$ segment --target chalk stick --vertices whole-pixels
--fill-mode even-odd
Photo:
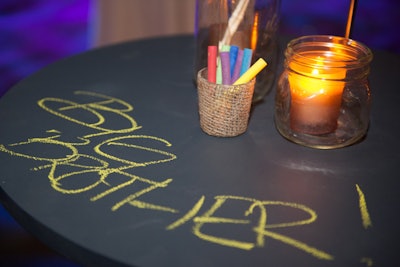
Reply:
[[[216,82],[216,73],[217,55],[217,46],[208,46],[208,81],[214,83]]]
[[[218,84],[222,84],[222,68],[220,55],[217,60],[217,65],[216,82]],[[229,51],[230,50],[230,46],[228,45],[223,45],[220,50],[220,53],[223,52]]]
[[[228,45],[224,45],[221,47],[221,51],[219,52],[229,52],[230,50],[230,46]]]
[[[234,85],[243,84],[248,82],[254,78],[263,68],[267,66],[267,62],[261,58],[260,58],[237,80],[235,81]]]
[[[234,69],[236,61],[239,48],[240,47],[232,45],[230,48],[229,54],[230,58],[230,62],[231,78],[233,75]]]
[[[230,64],[229,60],[230,58],[229,52],[220,52],[221,63],[222,71],[222,84],[226,85],[230,85],[231,84],[230,71]]]
[[[243,55],[243,50],[241,49],[239,49],[238,52],[232,77],[231,78],[231,82],[234,83],[240,76],[240,72],[242,63]]]
[[[241,69],[240,74],[241,77],[249,68],[251,63],[252,55],[252,50],[248,48],[245,48],[243,51],[243,57]]]
[[[222,84],[222,73],[221,60],[219,55],[217,58],[217,63],[216,78],[216,83],[218,84]]]

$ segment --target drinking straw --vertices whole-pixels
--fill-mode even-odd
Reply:
[[[234,85],[243,84],[248,82],[254,78],[266,65],[267,67],[267,62],[261,58],[260,58],[237,80],[234,83]]]
[[[242,64],[240,72],[240,76],[244,74],[248,69],[250,67],[252,56],[252,50],[248,48],[245,48],[243,51],[243,55]]]
[[[231,72],[230,74],[232,78],[234,70],[234,69],[238,53],[239,47],[237,46],[231,46],[230,49],[230,55],[229,53],[230,57],[230,68]]]
[[[243,50],[241,49],[239,49],[238,52],[232,77],[231,78],[231,82],[234,83],[240,76],[240,72],[242,63],[243,55]]]
[[[220,53],[221,62],[222,72],[222,84],[228,85],[231,84],[230,71],[230,52],[226,52],[224,51]]]
[[[230,44],[233,35],[236,31],[239,25],[243,18],[249,2],[249,0],[240,0],[238,4],[230,17],[228,21],[228,24],[226,29],[222,40],[220,41],[219,46]]]
[[[348,18],[346,28],[345,38],[350,38],[351,33],[351,29],[354,17],[355,10],[357,5],[357,0],[351,0],[351,1],[349,9]]]
[[[208,81],[214,83],[216,82],[216,72],[217,50],[217,46],[208,46]]]

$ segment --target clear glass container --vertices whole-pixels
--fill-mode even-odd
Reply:
[[[329,149],[342,147],[350,145],[362,139],[368,130],[369,122],[370,103],[371,99],[368,77],[370,70],[370,63],[373,57],[371,50],[361,43],[353,40],[334,36],[317,36],[304,36],[290,41],[285,52],[284,68],[278,80],[275,101],[275,125],[280,134],[291,141],[305,146],[322,149]]]
[[[271,89],[275,81],[277,65],[279,61],[278,57],[279,53],[277,35],[279,20],[279,16],[280,0],[196,0],[195,35],[196,45],[193,76],[197,82],[197,72],[207,66],[207,46],[212,45],[219,46],[220,42],[224,40],[224,44],[238,46],[240,49],[249,48],[253,49],[252,59],[252,63],[261,58],[268,62],[268,66],[258,74],[253,97],[253,102],[260,101]],[[229,38],[225,38],[229,22],[232,17],[237,17],[239,22],[236,29],[229,34]],[[240,12],[234,13],[240,9],[244,11],[241,17]]]

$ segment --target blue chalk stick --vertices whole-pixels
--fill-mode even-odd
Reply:
[[[243,52],[243,57],[241,69],[240,74],[240,76],[248,70],[250,66],[252,57],[252,50],[248,48],[245,48]]]
[[[231,78],[233,75],[234,69],[238,53],[239,47],[237,46],[231,46],[230,49],[229,54],[230,58],[230,62]]]

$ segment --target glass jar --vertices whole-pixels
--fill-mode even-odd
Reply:
[[[320,36],[305,36],[292,40],[287,46],[285,53],[284,69],[278,80],[275,102],[275,124],[280,134],[289,140],[302,145],[315,148],[326,149],[337,148],[350,145],[360,140],[366,133],[368,128],[371,96],[368,80],[370,69],[370,63],[373,57],[371,50],[363,44],[353,40],[334,36]]]
[[[252,64],[261,57],[269,64],[265,69],[258,74],[253,97],[253,102],[260,101],[271,89],[275,79],[279,53],[278,48],[277,32],[278,28],[280,0],[196,0],[195,33],[196,46],[194,64],[194,71],[193,76],[196,81],[198,71],[207,66],[207,46],[212,45],[219,46],[219,44],[233,45],[239,47],[239,49],[249,48],[253,50],[252,59]],[[232,17],[237,17],[239,22],[236,29],[231,27],[230,34],[226,34],[230,19],[233,21]],[[243,14],[240,12],[235,12],[243,9]],[[239,16],[231,16],[234,14],[239,14]]]

